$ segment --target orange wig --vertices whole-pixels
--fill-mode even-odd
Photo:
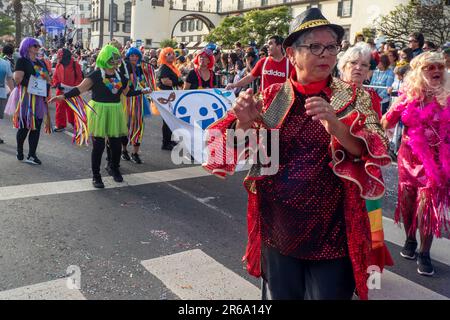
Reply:
[[[178,77],[181,77],[181,72],[173,65],[173,61],[172,63],[169,63],[167,60],[167,54],[173,54],[175,57],[175,54],[174,49],[170,47],[165,47],[167,48],[162,49],[159,56],[158,63],[160,65],[164,64],[170,68]]]

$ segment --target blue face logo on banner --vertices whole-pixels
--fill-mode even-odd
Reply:
[[[187,93],[180,97],[173,109],[173,114],[178,118],[192,125],[205,129],[211,124],[223,117],[227,109],[225,105],[219,97],[212,93],[195,91],[193,92]]]

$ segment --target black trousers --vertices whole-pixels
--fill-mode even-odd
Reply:
[[[34,130],[30,130],[26,128],[20,129],[19,128],[16,135],[17,147],[17,152],[20,154],[24,153],[23,152],[23,146],[25,141],[28,135],[29,149],[28,155],[31,156],[36,156],[36,152],[40,136],[40,133],[41,125],[43,121],[42,119],[36,119],[35,121],[36,129]]]
[[[163,139],[162,141],[163,145],[167,145],[167,144],[171,143],[172,139],[171,141],[172,132],[168,126],[167,125],[165,121],[163,121],[162,132]]]
[[[100,169],[102,156],[105,148],[105,138],[101,137],[93,137],[93,147],[91,155],[91,160],[92,174],[96,175],[100,174]],[[110,154],[108,154],[110,164],[112,168],[118,169],[120,165],[121,145],[121,138],[108,138],[110,151]]]
[[[288,256],[283,255],[277,250],[262,244],[261,260],[262,274],[262,300],[348,300],[352,299],[355,286],[351,262],[348,257],[338,259],[324,260],[303,260]]]

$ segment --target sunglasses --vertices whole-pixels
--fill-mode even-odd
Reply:
[[[439,71],[443,71],[445,68],[445,66],[441,64],[437,65],[434,64],[430,65],[423,67],[423,70],[432,72],[437,70]]]
[[[40,48],[41,46],[37,44],[34,44],[33,47],[36,48]]]

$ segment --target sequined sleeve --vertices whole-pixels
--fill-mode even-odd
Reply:
[[[333,165],[333,172],[343,179],[351,181],[358,185],[360,192],[360,196],[365,199],[378,199],[385,193],[385,188],[382,176],[381,167],[390,164],[391,160],[387,153],[387,149],[388,141],[382,128],[379,122],[378,116],[371,106],[371,97],[362,89],[357,89],[355,100],[347,109],[344,116],[340,117],[340,121],[347,125],[350,129],[351,135],[363,141],[365,148],[363,153],[360,158],[356,158],[350,155],[340,144],[334,137],[332,143]]]
[[[385,117],[388,123],[388,127],[391,127],[395,125],[401,118],[402,113],[405,109],[406,105],[406,96],[402,96],[397,99],[397,102],[393,104],[386,114]]]

